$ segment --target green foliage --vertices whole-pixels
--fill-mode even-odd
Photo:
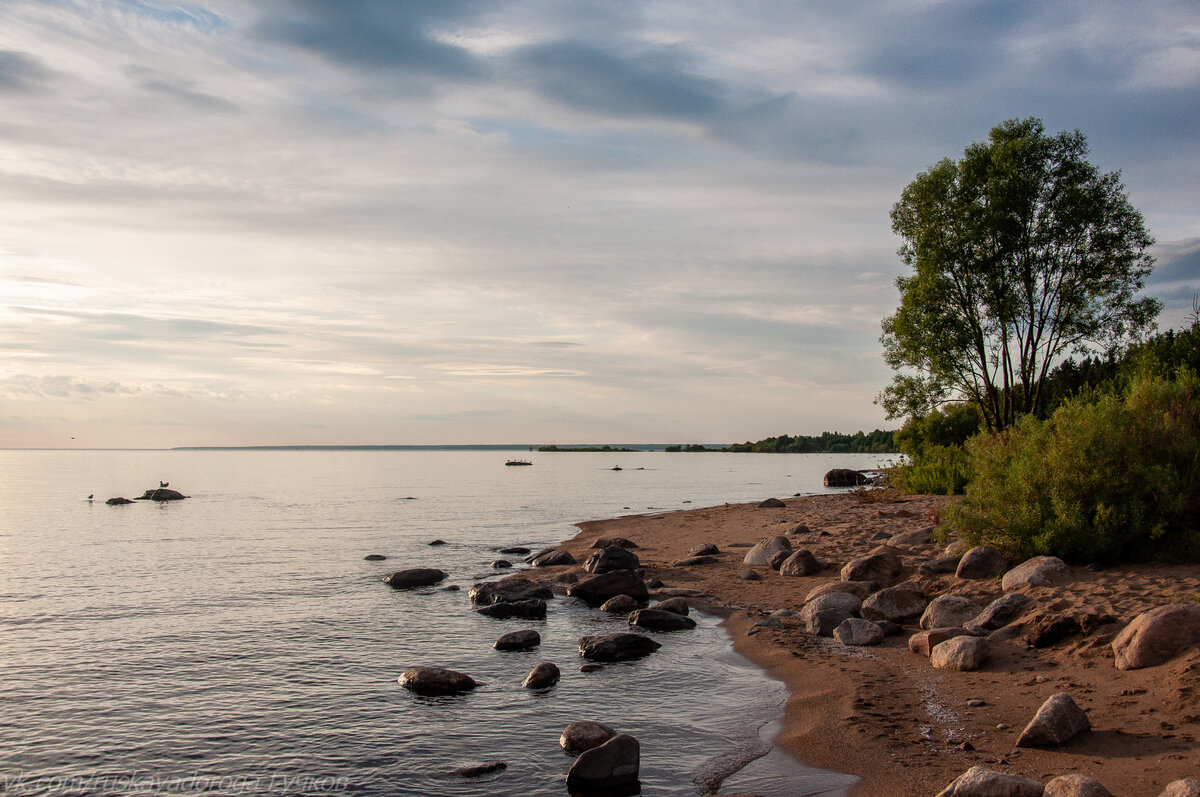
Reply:
[[[958,445],[928,445],[922,450],[921,454],[891,471],[891,478],[905,493],[954,495],[963,493],[969,482],[969,461],[965,449]]]
[[[920,458],[928,447],[961,446],[980,429],[982,418],[977,406],[969,403],[957,403],[935,409],[923,416],[910,418],[895,435],[895,441],[900,450],[912,458]]]
[[[1018,556],[1050,554],[1077,560],[1111,562],[1165,558],[1200,561],[1200,531],[1196,525],[1200,505],[1200,378],[1185,368],[1174,381],[1158,376],[1143,377],[1123,393],[1109,392],[1066,400],[1047,421],[1026,415],[1004,434],[976,436],[967,444],[972,478],[962,502],[950,510],[950,519],[969,542],[990,544]]]
[[[743,453],[889,453],[897,451],[894,436],[896,432],[877,429],[869,433],[860,431],[850,435],[827,431],[818,436],[793,436],[785,435],[767,438],[758,441],[732,445],[726,450]]]
[[[1155,299],[1136,297],[1154,261],[1147,251],[1152,242],[1141,215],[1128,200],[1118,174],[1103,174],[1089,162],[1086,138],[1078,131],[1047,135],[1040,119],[1009,120],[992,129],[988,141],[971,145],[958,162],[946,159],[916,177],[892,209],[893,230],[904,239],[898,254],[914,272],[896,280],[902,299],[896,312],[882,321],[885,359],[897,375],[877,399],[892,418],[919,416],[953,398],[973,402],[980,408],[986,429],[1003,430],[1023,414],[1037,413],[1044,402],[1041,387],[1053,363],[1074,351],[1083,354],[1091,345],[1109,351],[1150,328],[1160,305]]]

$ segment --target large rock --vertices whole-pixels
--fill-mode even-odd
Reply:
[[[962,596],[948,594],[944,594],[932,599],[920,618],[919,624],[921,628],[926,629],[949,627],[961,627],[975,618],[983,610],[978,604]]]
[[[521,578],[507,578],[502,580],[479,583],[473,585],[469,592],[469,599],[473,605],[487,605],[499,603],[532,599],[549,599],[554,595],[549,588]]]
[[[1020,776],[996,772],[980,766],[973,766],[948,785],[935,797],[1040,797],[1044,794],[1042,782]]]
[[[1062,691],[1049,698],[1038,710],[1034,717],[1022,732],[1017,741],[1017,747],[1060,746],[1080,733],[1090,730],[1090,721],[1085,711],[1076,704],[1069,694]]]
[[[568,790],[601,793],[630,793],[638,784],[640,765],[640,745],[634,737],[620,733],[599,746],[585,751],[578,756],[568,771],[567,780]]]
[[[835,581],[818,586],[809,591],[805,598],[806,603],[811,601],[822,595],[834,592],[840,592],[854,595],[861,600],[865,600],[876,588],[875,582],[866,581]]]
[[[161,488],[148,490],[136,500],[151,500],[160,502],[182,500],[188,497],[172,489]]]
[[[106,500],[105,503],[111,506],[133,504],[135,501],[122,497],[114,497]]]
[[[964,579],[979,579],[992,577],[1004,573],[1008,568],[1008,559],[998,550],[990,546],[983,545],[973,548],[963,554],[955,571],[956,577]]]
[[[779,570],[781,576],[796,577],[805,577],[821,571],[821,565],[809,550],[801,549],[795,551],[781,563]]]
[[[590,554],[584,562],[583,568],[587,573],[600,574],[620,570],[636,570],[640,565],[640,561],[637,555],[622,547],[616,546],[609,546]]]
[[[556,548],[534,558],[530,563],[535,567],[542,567],[572,565],[577,564],[574,558],[566,549]]]
[[[417,667],[406,670],[398,679],[401,686],[417,694],[428,695],[452,695],[472,690],[478,685],[476,681],[466,674],[450,669],[434,667]]]
[[[626,661],[641,658],[659,649],[661,645],[648,637],[633,633],[617,633],[608,635],[586,636],[579,638],[579,652],[582,657],[595,661]]]
[[[618,595],[627,595],[640,602],[647,602],[649,595],[645,583],[636,573],[626,570],[616,570],[608,573],[593,575],[570,586],[567,590],[567,596],[581,599],[591,606],[599,606],[609,599]]]
[[[786,508],[786,504],[782,500],[775,498],[769,498],[764,500],[757,505],[757,508],[761,509],[768,508]]]
[[[560,678],[560,669],[551,662],[541,662],[533,668],[522,683],[523,687],[529,689],[544,689],[554,685]]]
[[[856,597],[848,593],[830,592],[806,603],[799,613],[808,633],[826,637],[832,636],[835,630],[846,620],[858,615],[862,603]]]
[[[917,572],[922,575],[937,575],[956,572],[957,567],[961,560],[959,556],[944,556],[925,561],[917,566]]]
[[[964,628],[958,627],[948,627],[946,628],[936,628],[916,633],[910,636],[908,643],[909,650],[927,658],[931,655],[932,649],[943,642],[958,636],[969,635],[968,631]]]
[[[881,552],[854,559],[845,565],[840,572],[840,576],[843,581],[872,581],[878,584],[889,584],[903,570],[903,562],[897,554],[890,552]]]
[[[545,618],[547,609],[546,601],[541,599],[529,599],[517,601],[506,601],[482,606],[476,609],[477,613],[496,619],[509,619],[513,618],[528,619],[540,619]]]
[[[601,604],[599,608],[603,611],[616,614],[627,614],[641,607],[643,605],[629,595],[617,595]]]
[[[1179,604],[1159,607],[1139,615],[1120,632],[1111,644],[1115,657],[1115,667],[1120,670],[1133,670],[1162,664],[1184,650],[1200,645],[1200,604]]]
[[[603,723],[588,721],[576,721],[568,724],[560,736],[559,743],[563,750],[569,753],[579,753],[599,746],[618,734],[616,730]]]
[[[872,620],[886,620],[900,623],[921,616],[928,603],[920,584],[912,580],[879,591],[868,597],[862,604],[861,614],[864,618]]]
[[[704,543],[691,549],[687,554],[692,557],[705,556],[713,556],[721,553],[718,547],[713,543]]]
[[[396,589],[410,589],[437,584],[446,578],[447,574],[440,569],[428,568],[413,568],[392,573],[382,578],[384,582]]]
[[[791,552],[787,550],[781,550],[772,555],[768,563],[769,567],[774,570],[779,570],[782,565],[790,556]]]
[[[1099,780],[1085,775],[1075,773],[1054,778],[1045,785],[1044,797],[1114,797]]]
[[[880,644],[885,636],[882,628],[874,622],[864,619],[851,617],[846,619],[834,629],[833,638],[841,644],[853,646],[867,646]]]
[[[1009,624],[1021,616],[1032,599],[1020,593],[1014,592],[1005,595],[993,601],[967,623],[969,627],[987,632],[996,630]]]
[[[757,543],[748,551],[743,560],[743,564],[755,566],[767,566],[776,554],[782,551],[790,552],[792,550],[790,541],[784,536],[765,537]]]
[[[595,540],[590,547],[596,549],[601,549],[609,547],[634,548],[640,547],[629,539],[621,537],[613,537],[611,538],[603,537]]]
[[[659,610],[687,616],[690,610],[686,598],[682,597],[673,597],[668,599],[661,601],[653,606],[653,608]]]
[[[1191,778],[1187,778],[1174,781],[1168,784],[1157,797],[1200,797],[1200,780]]]
[[[989,646],[986,639],[961,634],[932,647],[930,655],[931,665],[936,669],[965,672],[977,670],[985,663],[989,655]]]
[[[696,622],[689,617],[672,612],[660,610],[656,608],[648,608],[634,611],[629,616],[628,621],[631,626],[657,631],[665,631],[688,630],[696,627]]]
[[[835,468],[828,471],[824,476],[823,482],[826,487],[851,487],[863,485],[867,483],[868,477],[864,474],[858,471],[849,469]]]
[[[520,651],[529,650],[540,645],[541,639],[540,635],[536,630],[524,629],[505,633],[494,642],[493,646],[496,650],[505,651]]]
[[[1006,593],[1029,587],[1047,587],[1068,582],[1071,577],[1071,570],[1060,558],[1049,556],[1040,556],[1029,559],[1005,573],[1001,582],[1002,589]]]

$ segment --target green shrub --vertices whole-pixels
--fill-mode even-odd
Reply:
[[[1183,371],[1175,381],[1150,375],[1132,384],[1123,396],[1112,393],[1082,396],[1065,401],[1046,422],[1025,416],[1003,435],[979,435],[967,444],[972,480],[961,503],[949,510],[949,517],[969,543],[987,543],[1016,556],[1052,555],[1079,560],[1109,562],[1154,559],[1200,560],[1200,534],[1197,530],[1197,512],[1200,508],[1200,382],[1194,373]]]
[[[925,448],[908,462],[899,466],[892,472],[892,476],[903,491],[907,493],[952,495],[962,493],[969,480],[969,464],[966,452],[961,446],[932,445]]]

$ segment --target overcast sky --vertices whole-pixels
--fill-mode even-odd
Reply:
[[[1096,165],[1118,171],[1156,239],[1157,269],[1147,290],[1167,304],[1159,328],[1181,326],[1200,281],[1200,9],[1194,0],[1049,2],[589,0],[186,2],[2,1],[0,6],[0,447],[166,447],[183,445],[648,442],[732,442],[774,435],[893,427],[872,400],[891,378],[880,357],[879,322],[899,301],[893,282],[902,269],[887,213],[908,181],[944,156],[956,157],[1005,118],[1040,116],[1050,132],[1078,128],[1088,136]]]

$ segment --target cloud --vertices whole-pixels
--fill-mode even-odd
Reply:
[[[453,376],[488,378],[560,377],[583,377],[589,375],[586,371],[567,369],[559,369],[492,363],[449,362],[451,363],[430,363],[427,368]]]
[[[35,91],[52,78],[54,74],[52,70],[48,69],[40,59],[27,53],[13,50],[0,50],[0,92],[11,93],[23,93]]]

